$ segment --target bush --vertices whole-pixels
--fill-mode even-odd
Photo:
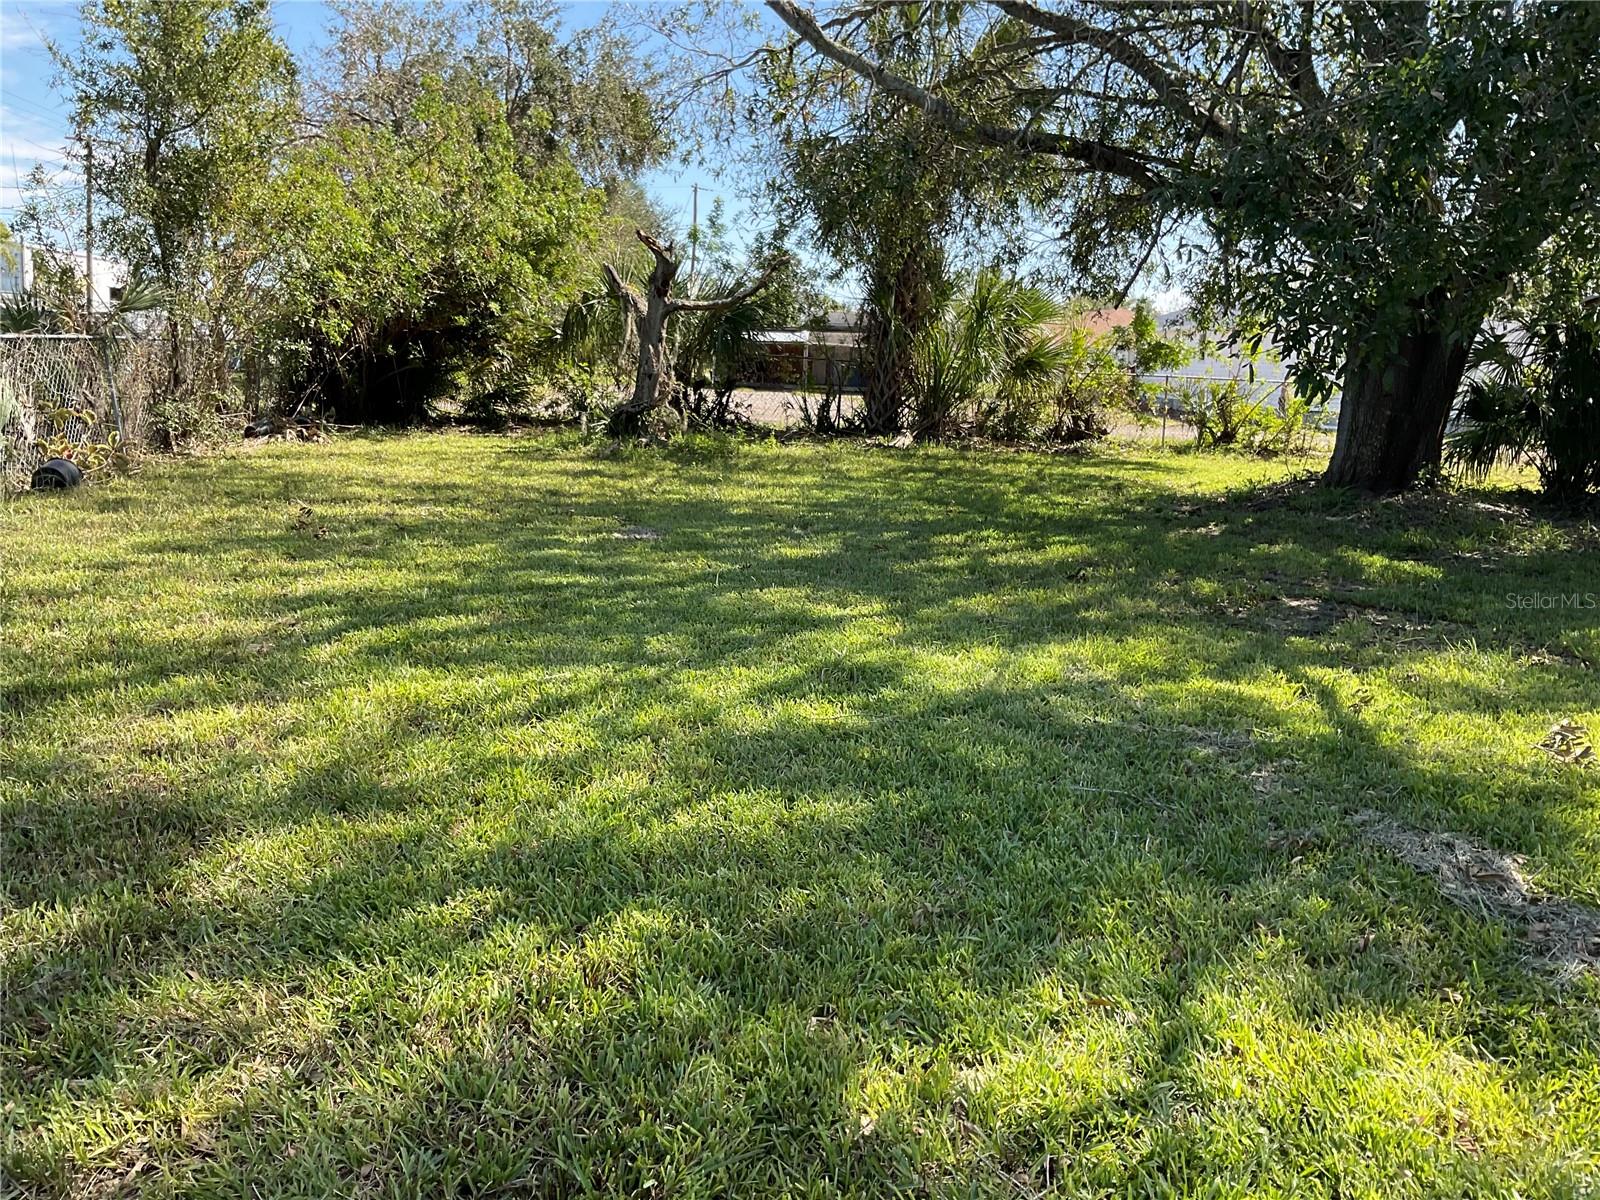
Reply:
[[[354,121],[332,124],[315,140],[293,151],[275,178],[250,192],[249,222],[273,248],[279,272],[266,339],[280,354],[287,398],[309,397],[344,422],[400,425],[425,421],[451,409],[491,422],[516,413],[535,397],[533,358],[577,290],[586,250],[596,239],[603,194],[586,186],[570,163],[558,155],[534,165],[520,155],[516,135],[502,106],[489,94],[455,97],[440,78],[426,76],[404,117],[407,126],[427,131],[426,138]]]
[[[1592,319],[1539,325],[1489,339],[1477,353],[1465,393],[1460,425],[1449,438],[1449,462],[1470,476],[1481,477],[1499,462],[1529,461],[1538,472],[1544,494],[1560,502],[1575,503],[1600,490],[1600,323]]]
[[[1094,338],[1085,329],[1070,323],[1062,306],[1041,291],[986,270],[976,277],[970,290],[949,304],[917,340],[912,407],[916,431],[935,434],[964,423],[986,436],[1006,441],[1039,438],[1068,444],[1100,437],[1107,433],[1106,410],[1128,404],[1131,386],[1127,370],[1115,357],[1112,338]]]
[[[1251,390],[1239,379],[1208,381],[1186,394],[1183,414],[1196,430],[1196,447],[1212,449],[1236,449],[1258,454],[1293,453],[1297,446],[1304,451],[1313,426],[1314,407],[1309,400],[1286,387],[1277,397],[1262,389]]]

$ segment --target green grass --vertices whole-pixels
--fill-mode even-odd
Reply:
[[[1273,486],[1287,468],[1191,454],[1066,457],[704,443],[606,460],[562,437],[431,436],[343,441],[162,465],[136,478],[0,507],[0,802],[3,806],[5,1171],[23,1195],[699,1196],[1579,1196],[1600,1180],[1600,986],[1593,972],[1558,978],[1512,924],[1449,902],[1433,881],[1360,838],[1362,809],[1520,854],[1538,889],[1600,904],[1600,772],[1562,765],[1533,746],[1558,718],[1600,727],[1600,610],[1514,608],[1507,595],[1599,592],[1596,533],[1481,494],[1374,504]]]

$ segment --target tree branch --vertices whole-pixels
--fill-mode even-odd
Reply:
[[[1218,0],[1211,7],[1219,13],[1231,18],[1233,27],[1250,34],[1260,45],[1272,69],[1307,107],[1315,107],[1325,102],[1326,97],[1316,73],[1313,56],[1309,45],[1293,49],[1285,45],[1271,26],[1267,10],[1251,0]]]
[[[1043,9],[1027,0],[990,0],[993,7],[1024,23],[1053,35],[1059,43],[1088,46],[1102,51],[1114,62],[1141,78],[1164,105],[1206,135],[1228,142],[1236,140],[1233,127],[1212,112],[1197,109],[1184,85],[1169,71],[1137,46],[1113,30],[1101,28],[1065,13]]]
[[[753,283],[727,296],[714,299],[702,300],[675,299],[668,302],[668,312],[693,311],[705,312],[718,311],[734,307],[750,298],[768,286],[772,281],[779,268],[779,264],[772,264]]]
[[[661,243],[658,239],[647,233],[642,229],[636,229],[636,237],[652,254],[657,261],[664,261],[675,262],[674,255],[674,247],[672,243]]]
[[[624,283],[614,268],[609,264],[604,264],[601,270],[610,289],[617,298],[625,304],[632,315],[637,319],[643,316],[643,305],[636,293]]]
[[[1107,143],[1027,128],[1010,128],[975,119],[962,112],[941,97],[830,39],[811,15],[791,0],[766,0],[770,9],[797,35],[816,52],[868,80],[887,93],[914,106],[957,137],[969,142],[1080,162],[1095,169],[1128,179],[1147,191],[1159,190],[1164,184],[1140,155]]]

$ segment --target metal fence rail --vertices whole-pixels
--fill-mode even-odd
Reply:
[[[1245,403],[1253,407],[1270,408],[1280,416],[1284,415],[1293,392],[1293,380],[1287,377],[1275,378],[1260,375],[1253,378],[1245,374],[1222,375],[1185,372],[1163,372],[1138,376],[1153,412],[1163,416],[1184,420],[1197,404],[1204,403],[1208,389],[1231,385],[1236,387]],[[1304,423],[1309,428],[1326,431],[1336,428],[1339,408],[1337,398],[1329,402],[1316,404],[1305,413]]]

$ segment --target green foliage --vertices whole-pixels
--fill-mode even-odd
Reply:
[[[242,192],[267,175],[298,114],[298,77],[291,55],[274,33],[267,0],[87,0],[80,12],[80,38],[72,50],[51,47],[72,97],[76,127],[93,145],[99,246],[140,278],[150,279],[162,289],[161,314],[151,322],[166,334],[167,378],[149,409],[152,439],[169,448],[239,404],[231,372],[248,348],[261,316],[255,302],[267,270],[260,245],[239,237],[236,215]],[[83,313],[81,329],[95,323]]]
[[[1591,320],[1515,329],[1490,339],[1479,349],[1473,374],[1468,379],[1460,424],[1449,439],[1450,462],[1469,475],[1480,479],[1501,462],[1529,461],[1537,470],[1544,492],[1556,501],[1574,504],[1600,491],[1600,324]]]
[[[1126,369],[1116,357],[1112,338],[1092,336],[1061,303],[1043,291],[990,269],[978,272],[967,291],[952,299],[916,341],[911,399],[912,428],[920,434],[937,434],[965,426],[1000,440],[1040,438],[1059,443],[1078,442],[1104,436],[1106,410],[1127,405],[1130,385]]]
[[[102,422],[92,410],[57,407],[41,409],[37,415],[38,422],[53,433],[36,440],[35,447],[42,460],[60,458],[74,462],[87,477],[104,472],[125,471],[131,462],[116,429],[105,429],[98,437],[81,431],[102,431]]]
[[[77,122],[94,139],[101,228],[113,254],[164,284],[173,380],[162,402],[185,412],[212,402],[237,410],[241,384],[262,385],[285,406],[318,400],[351,421],[411,421],[441,410],[495,419],[524,406],[545,382],[550,333],[603,229],[642,204],[629,175],[657,162],[667,146],[651,75],[608,27],[563,38],[555,10],[533,0],[489,0],[469,5],[348,4],[339,8],[327,70],[309,108],[301,109],[294,64],[273,34],[266,0],[95,0],[84,7],[82,48],[56,54],[74,94]]]
[[[1286,455],[1308,451],[1322,407],[1287,384],[1267,383],[1236,377],[1231,379],[1184,381],[1177,390],[1182,417],[1194,427],[1197,448],[1237,450],[1262,455]],[[1171,404],[1175,398],[1167,395],[1162,402]]]
[[[1249,102],[1239,144],[1191,181],[1226,256],[1218,259],[1210,290],[1235,308],[1262,312],[1273,323],[1281,350],[1297,364],[1297,387],[1320,395],[1350,364],[1388,371],[1419,324],[1453,341],[1470,340],[1515,273],[1527,269],[1540,247],[1553,237],[1582,236],[1592,242],[1600,205],[1591,159],[1600,138],[1600,76],[1594,71],[1594,46],[1600,43],[1600,7],[1586,4],[1489,5],[1446,2],[1396,8],[1373,18],[1356,4],[1320,8],[1301,34],[1315,47],[1328,99],[1303,110],[1261,96]]]
[[[1043,386],[1017,392],[1014,403],[1020,418],[1012,422],[1019,430],[1051,442],[1072,444],[1096,439],[1106,434],[1109,413],[1130,406],[1130,387],[1126,370],[1114,354],[1111,339],[1094,336],[1086,327],[1070,322],[1057,336],[1056,343],[1060,357],[1058,373]]]
[[[920,434],[946,433],[954,423],[971,416],[979,400],[1000,400],[1046,387],[1060,374],[1064,359],[1054,327],[1064,315],[1061,305],[1041,290],[1024,285],[993,270],[979,271],[967,292],[952,302],[916,338],[913,351],[912,428]]]
[[[1202,448],[1231,448],[1254,449],[1270,438],[1277,426],[1271,397],[1236,378],[1203,382],[1185,392],[1183,414],[1194,427],[1196,444]]]
[[[275,35],[267,0],[88,0],[80,11],[80,37],[76,51],[55,53],[73,97],[75,123],[95,142],[95,188],[107,205],[99,223],[104,244],[136,273],[151,274],[178,297],[192,292],[204,273],[217,267],[207,259],[221,250],[230,203],[241,183],[265,172],[279,145],[289,136],[297,101],[297,71],[287,50]]]
[[[135,277],[123,285],[117,298],[103,311],[97,310],[93,323],[84,318],[85,282],[71,259],[48,250],[35,249],[31,284],[26,290],[0,297],[0,333],[91,333],[103,335],[108,346],[119,336],[127,337],[143,335],[140,318],[171,306],[168,291],[152,280]]]
[[[331,116],[339,122],[384,126],[401,133],[422,134],[416,115],[425,91],[442,92],[452,103],[477,104],[487,95],[502,112],[512,134],[518,161],[535,172],[558,158],[571,164],[588,183],[624,192],[634,175],[657,164],[670,146],[661,108],[655,98],[663,80],[610,21],[562,38],[559,11],[545,0],[477,0],[473,3],[418,5],[397,0],[339,0],[330,56],[335,85],[325,102]]]
[[[744,423],[743,415],[733,409],[732,393],[744,375],[766,359],[758,333],[796,323],[821,301],[796,259],[774,235],[754,238],[747,258],[736,254],[724,235],[720,204],[716,204],[693,239],[701,259],[694,276],[682,270],[672,284],[671,296],[691,305],[674,313],[666,324],[663,348],[671,400],[688,424],[715,429]],[[618,394],[637,366],[637,333],[625,307],[608,287],[583,292],[566,308],[556,344],[559,357],[577,367],[579,381],[606,380]],[[625,259],[620,267],[613,266],[623,287],[645,288],[643,264]],[[752,294],[744,294],[758,276],[768,282]]]
[[[0,333],[13,334],[63,332],[59,319],[59,313],[49,307],[38,293],[32,290],[8,294],[0,298]]]
[[[528,395],[539,350],[576,290],[588,244],[596,233],[602,197],[560,158],[533,172],[518,156],[514,135],[498,103],[486,95],[473,102],[451,99],[442,85],[423,83],[404,122],[425,133],[417,137],[362,123],[339,124],[289,157],[279,174],[257,193],[254,221],[275,242],[274,259],[281,264],[272,313],[274,337],[292,393],[313,395],[349,421],[404,422],[425,419],[445,399],[491,411]]]
[[[779,231],[761,231],[740,248],[711,246],[705,261],[710,275],[726,290],[731,290],[736,281],[747,279],[765,272],[768,282],[752,299],[766,328],[802,327],[824,315],[831,304],[803,257],[793,250],[789,241]]]
[[[930,327],[952,291],[952,252],[1017,224],[1006,219],[1022,204],[1024,195],[1047,187],[1055,172],[1044,162],[1024,163],[1003,154],[974,151],[928,115],[826,63],[798,65],[792,57],[773,57],[761,65],[762,92],[751,102],[750,124],[770,144],[768,187],[785,222],[808,229],[815,244],[862,281],[867,300],[865,362],[868,426],[879,433],[899,426],[912,385],[914,347],[926,337],[944,338]],[[994,38],[969,46],[970,24],[954,4],[864,6],[845,17],[873,53],[907,76],[929,84],[943,77],[965,48],[973,58],[963,93],[971,103],[1015,111],[1018,105],[984,71]]]
[[[777,323],[772,318],[772,306],[765,304],[761,293],[735,304],[706,311],[687,310],[676,315],[669,326],[670,360],[679,385],[694,387],[712,387],[719,391],[732,390],[741,374],[748,371],[762,350],[756,335]],[[690,299],[720,300],[739,291],[747,281],[747,275],[705,278],[684,295]]]
[[[1309,397],[1300,394],[1289,385],[1235,378],[1183,381],[1177,392],[1182,417],[1195,428],[1195,445],[1204,450],[1241,450],[1253,454],[1282,454],[1307,453],[1322,408]],[[1173,403],[1174,397],[1167,395],[1162,403]]]
[[[85,312],[85,283],[71,258],[47,248],[35,247],[32,251],[32,269],[29,287],[0,299],[0,323],[8,333],[85,333],[90,325]]]
[[[1115,331],[1114,338],[1118,349],[1126,355],[1131,369],[1136,375],[1146,375],[1179,370],[1190,361],[1193,352],[1183,341],[1162,337],[1153,307],[1148,299],[1140,298],[1135,305],[1133,318],[1130,324]]]
[[[1528,270],[1551,239],[1596,242],[1600,197],[1592,164],[1600,137],[1600,74],[1594,70],[1600,5],[1567,3],[1485,4],[1469,2],[1204,5],[1105,4],[957,6],[907,5],[930,21],[983,31],[943,41],[948,53],[918,76],[874,38],[870,7],[846,10],[822,25],[790,0],[769,3],[818,59],[959,139],[975,158],[998,149],[1062,166],[1063,242],[1082,271],[1142,234],[1141,264],[1163,247],[1200,262],[1190,287],[1230,312],[1261,314],[1296,371],[1299,391],[1321,400],[1343,379],[1345,421],[1326,477],[1331,484],[1401,490],[1438,463],[1442,430],[1473,338],[1515,274]]]

